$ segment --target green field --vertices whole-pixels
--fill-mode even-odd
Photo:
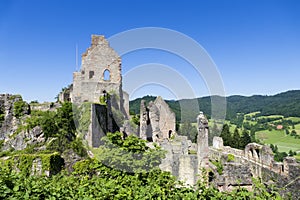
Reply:
[[[289,117],[284,119],[289,120],[290,120],[295,123],[300,123],[300,117]]]
[[[256,116],[254,115],[261,113],[258,111],[256,112],[249,113],[244,115],[247,116],[251,116],[249,117]]]
[[[265,118],[273,119],[274,118],[280,118],[278,117],[284,118],[284,116],[280,115],[270,115],[268,116],[259,116],[258,119]]]
[[[295,129],[298,135],[299,133],[300,135],[300,124],[296,124],[298,125],[295,125]]]
[[[288,152],[289,150],[296,151],[300,151],[300,139],[296,139],[293,137],[289,135],[286,135],[284,131],[280,130],[271,130],[273,131],[263,130],[265,131],[260,131],[256,133],[256,137],[266,144],[270,144],[277,145],[280,152]]]

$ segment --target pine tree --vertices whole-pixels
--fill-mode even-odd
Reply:
[[[209,146],[212,146],[213,144],[213,139],[215,136],[219,136],[220,135],[219,130],[217,126],[216,122],[214,122],[212,127],[213,128],[209,129],[208,142]]]
[[[250,134],[250,138],[251,142],[256,142],[255,136],[255,132],[254,128],[252,128]]]
[[[241,144],[240,148],[242,149],[245,148],[246,145],[250,143],[251,143],[252,140],[250,136],[248,131],[247,130],[243,130],[242,136],[241,139]]]
[[[240,148],[241,146],[241,138],[239,133],[238,128],[235,128],[232,140],[232,144],[231,147],[236,148]]]
[[[232,138],[230,133],[228,124],[224,124],[222,130],[220,137],[222,137],[224,146],[230,146],[232,142]]]
[[[195,143],[196,141],[197,143],[197,137],[198,133],[197,128],[190,123],[186,121],[187,122],[184,122],[181,126],[179,130],[181,136],[182,135],[187,136],[189,140],[190,140]]]

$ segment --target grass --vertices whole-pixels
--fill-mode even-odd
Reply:
[[[298,154],[293,157],[295,157],[297,161],[300,161],[300,153],[298,153]]]
[[[256,137],[266,144],[270,144],[277,145],[280,152],[287,152],[290,150],[296,151],[300,151],[300,139],[296,139],[293,137],[289,135],[286,135],[284,131],[280,130],[271,130],[273,131],[263,130],[265,131],[260,131],[256,133]]]
[[[300,117],[289,117],[284,119],[289,120],[290,120],[295,123],[300,123]]]
[[[298,132],[296,133],[300,135],[300,124],[296,124],[298,125],[295,125],[295,131]]]
[[[255,116],[255,115],[260,113],[260,111],[256,111],[258,112],[254,112],[250,113],[244,115],[247,116],[251,116],[249,117]]]
[[[278,117],[284,118],[284,116],[282,115],[271,115],[267,116],[262,116],[258,117],[258,119],[265,118],[271,119],[276,118],[280,118]]]

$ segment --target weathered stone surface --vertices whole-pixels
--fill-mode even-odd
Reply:
[[[172,140],[164,139],[164,140],[160,142],[161,147],[165,150],[167,151],[166,158],[162,160],[162,162],[160,166],[161,169],[165,171],[170,171],[173,175],[178,177],[178,179],[183,181],[186,185],[192,185],[196,184],[197,180],[198,166],[198,162],[197,155],[195,154],[189,154],[188,151],[190,143],[190,141],[188,141],[186,136],[177,136]]]
[[[208,154],[209,156],[208,147],[208,121],[206,117],[204,116],[203,112],[200,112],[200,113],[197,117],[198,132],[197,141],[198,148],[197,152],[198,158],[199,166],[206,168],[207,168],[208,162]]]
[[[253,177],[261,178],[263,182],[267,184],[274,183],[276,187],[281,188],[279,191],[285,197],[287,197],[288,193],[292,194],[292,198],[295,199],[300,195],[299,191],[300,181],[299,177],[300,173],[300,163],[295,160],[295,158],[291,158],[289,157],[285,158],[283,162],[275,162],[273,153],[270,147],[265,145],[262,145],[254,143],[249,143],[245,148],[245,150],[240,150],[225,146],[226,147],[217,146],[220,148],[209,147],[209,155],[210,159],[222,161],[225,167],[224,168],[225,177],[221,176],[214,180],[214,183],[222,190],[229,190],[236,186],[231,178],[232,177],[240,178],[248,188],[246,179],[245,174],[241,173],[238,169],[232,168],[233,165],[239,165],[243,168],[245,168],[244,171],[250,171]],[[234,163],[227,163],[228,154],[234,155]],[[230,172],[227,171],[236,171],[240,177],[235,176]],[[218,142],[222,142],[220,138],[217,138]],[[225,184],[225,178],[227,181]],[[227,167],[231,165],[231,167]]]
[[[168,105],[162,98],[163,97],[158,96],[154,102],[154,104],[157,108],[159,111],[159,128],[161,133],[160,134],[159,138],[169,138],[169,134],[171,134],[175,132],[176,121],[176,117],[174,112],[170,109]]]
[[[148,108],[145,104],[145,101],[141,100],[140,113],[140,127],[139,131],[141,139],[146,139],[149,141],[160,141],[171,137],[171,135],[175,135],[175,132],[176,120],[174,112],[170,109],[168,105],[161,97],[157,97],[155,101],[153,102],[149,102]]]
[[[149,110],[149,116],[150,124],[152,132],[152,134],[150,135],[147,134],[147,140],[150,137],[152,137],[152,141],[158,141],[159,138],[162,138],[162,136],[160,124],[160,111],[155,104],[151,101],[149,104],[148,108]]]
[[[22,101],[22,97],[19,95],[4,94],[0,94],[0,101],[1,119],[2,117],[0,124],[0,140],[4,140],[9,138],[9,136],[13,134],[16,130],[19,124],[20,124],[20,120],[15,117],[13,112],[14,104],[14,103],[18,101]]]
[[[2,146],[2,150],[8,150],[12,148],[16,150],[21,150],[27,147],[28,144],[34,144],[39,142],[43,142],[45,140],[41,128],[37,126],[30,130],[26,130],[17,131],[18,128],[27,117],[29,117],[29,113],[31,109],[27,103],[24,103],[23,114],[18,119],[14,113],[14,108],[15,102],[22,101],[22,97],[20,95],[0,94],[0,111],[1,109],[0,115],[2,115],[0,125],[0,140],[3,140],[4,142]]]
[[[148,113],[147,108],[145,104],[145,102],[146,101],[142,100],[140,106],[140,124],[139,137],[142,139],[147,140],[147,134],[148,124],[150,123]]]
[[[134,135],[138,136],[138,132],[137,127],[138,129],[137,125],[133,126],[132,123],[131,124],[129,120],[126,120],[123,124],[123,125],[124,126],[120,127],[120,131],[124,133],[125,136]]]
[[[85,159],[81,157],[77,154],[71,149],[66,150],[68,151],[63,152],[63,154],[61,155],[64,160],[65,165],[65,169],[69,172],[75,171],[73,169],[73,165],[77,162],[83,159]]]
[[[224,145],[223,147],[223,139],[220,137],[214,137],[213,140],[213,148],[219,149],[223,149]]]
[[[252,186],[252,175],[251,171],[248,166],[243,165],[238,163],[226,163],[225,165],[224,163],[223,173],[219,175],[216,171],[214,175],[215,179],[213,177],[212,182],[213,182],[217,185],[219,189],[223,191],[230,190],[235,187],[242,186]]]
[[[126,127],[123,126],[124,119],[129,120],[129,95],[122,90],[121,59],[117,53],[111,48],[107,40],[101,35],[92,35],[91,40],[91,45],[82,56],[82,63],[80,71],[73,73],[73,83],[67,88],[59,94],[59,101],[70,101],[76,105],[81,105],[85,102],[87,102],[95,104],[91,111],[91,123],[87,134],[85,133],[88,144],[93,147],[99,147],[101,138],[108,132],[112,132],[119,131],[121,126],[123,131],[124,130],[129,128],[128,123]],[[106,105],[107,109],[99,107]],[[95,105],[100,103],[103,105],[97,106]],[[114,126],[116,122],[118,126]]]
[[[112,105],[122,112],[127,119],[129,115],[129,105],[128,94],[123,95],[122,87],[121,66],[121,59],[117,53],[110,47],[108,41],[103,37],[105,36],[92,35],[92,41],[91,45],[82,56],[82,62],[81,71],[73,73],[73,81],[72,88],[69,88],[69,98],[73,103],[78,104],[85,102],[98,103],[101,96],[105,93],[114,93],[118,97],[116,100],[117,105]],[[62,101],[68,97],[62,97]],[[61,95],[64,96],[63,92]]]
[[[91,104],[91,120],[90,118],[91,123],[89,127],[89,130],[85,138],[87,141],[89,146],[94,147],[99,147],[102,143],[101,138],[105,136],[108,132],[112,132],[113,133],[117,131],[120,131],[120,128],[115,121],[113,114],[112,114],[110,105]]]

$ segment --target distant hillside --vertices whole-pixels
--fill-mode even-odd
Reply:
[[[293,90],[270,96],[256,95],[248,97],[244,96],[240,96],[236,95],[227,97],[227,113],[226,118],[230,120],[235,118],[237,113],[248,113],[257,111],[261,111],[261,115],[276,115],[274,114],[282,115],[286,117],[292,116],[296,117],[300,117],[300,90]],[[171,109],[175,112],[177,120],[180,120],[182,116],[192,122],[194,122],[199,110],[191,109],[185,109],[181,112],[180,105],[186,105],[190,104],[191,105],[198,101],[199,109],[203,111],[206,115],[210,116],[211,112],[211,97],[203,97],[195,99],[190,99],[176,100],[166,101],[169,105]],[[145,96],[145,97],[136,99],[130,102],[130,112],[132,113],[139,114],[140,103],[143,98],[147,103],[151,101],[155,100],[156,97],[152,96]],[[217,96],[214,97],[217,98]]]

